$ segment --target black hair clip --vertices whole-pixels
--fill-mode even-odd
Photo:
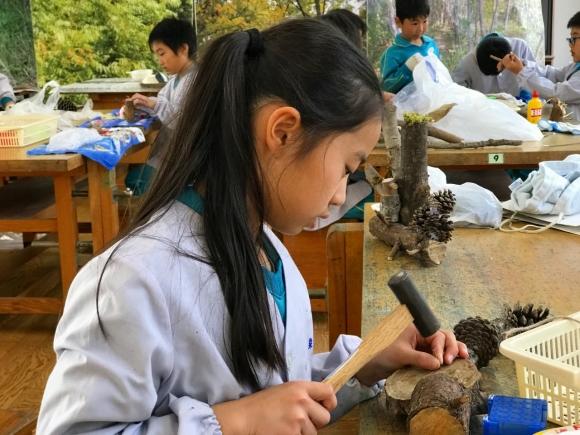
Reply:
[[[263,46],[262,36],[260,30],[253,28],[245,31],[249,36],[249,42],[245,54],[250,57],[253,57],[258,55],[262,52]]]

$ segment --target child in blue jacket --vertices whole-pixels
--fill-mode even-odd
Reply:
[[[412,71],[422,58],[432,52],[439,58],[439,50],[434,40],[424,35],[429,25],[428,19],[430,12],[429,0],[396,0],[396,16],[395,21],[401,32],[395,38],[393,45],[386,50],[382,56],[380,69],[382,90],[394,94],[413,81]]]

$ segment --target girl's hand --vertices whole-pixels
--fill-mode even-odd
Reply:
[[[523,63],[522,62],[515,54],[511,53],[509,53],[503,58],[501,63],[505,66],[506,69],[517,75],[524,67]]]
[[[329,385],[316,382],[308,382],[294,381],[275,386],[237,400],[230,401],[212,407],[224,435],[316,435],[318,430],[330,422],[330,411],[335,408],[337,403],[333,388]]]
[[[154,109],[157,103],[157,101],[153,99],[138,93],[136,93],[131,97],[125,100],[126,101],[132,101],[135,107],[146,107],[152,109]]]
[[[456,357],[467,358],[468,354],[465,344],[458,342],[451,331],[441,330],[427,338],[423,338],[420,334],[412,323],[393,343],[359,371],[356,377],[362,383],[369,386],[389,376],[395,371],[409,364],[430,370],[436,370],[443,364],[451,364]]]

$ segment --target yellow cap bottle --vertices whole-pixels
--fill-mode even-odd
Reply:
[[[542,101],[538,98],[538,94],[536,90],[533,91],[532,99],[528,103],[527,119],[530,123],[537,124],[542,117]]]

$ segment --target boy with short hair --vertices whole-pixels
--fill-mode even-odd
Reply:
[[[395,38],[393,45],[386,50],[382,56],[380,70],[382,87],[385,92],[396,93],[413,81],[412,71],[422,58],[432,52],[439,58],[439,50],[434,40],[424,35],[428,28],[428,19],[430,12],[428,0],[396,0],[396,15],[395,22],[401,31]]]
[[[537,62],[527,43],[521,39],[504,37],[497,33],[490,33],[481,40],[476,48],[466,55],[461,61],[452,76],[455,83],[478,91],[485,94],[507,93],[516,96],[520,95],[520,88],[515,75],[504,67],[502,63],[492,59],[491,55],[503,59],[508,53],[513,53],[526,62]]]
[[[346,9],[334,9],[320,17],[320,18],[333,24],[351,41],[359,48],[363,49],[367,31],[367,26],[364,20],[358,15]]]
[[[515,75],[520,86],[530,93],[536,90],[541,98],[547,99],[556,97],[568,105],[568,110],[574,120],[580,120],[580,11],[570,19],[567,26],[570,30],[571,37],[567,39],[572,57],[572,62],[562,68],[556,68],[549,66],[543,69],[538,67],[535,63],[530,62],[525,66],[517,55],[511,53],[506,55],[502,61],[503,65]]]

